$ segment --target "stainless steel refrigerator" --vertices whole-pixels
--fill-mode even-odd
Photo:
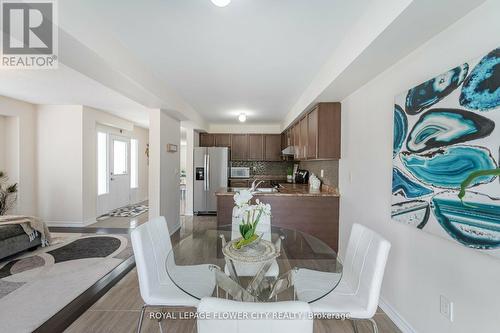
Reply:
[[[194,147],[194,170],[195,174],[194,181],[194,205],[193,209],[195,214],[215,213],[217,210],[217,201],[215,192],[222,187],[228,187],[229,148],[213,147]]]

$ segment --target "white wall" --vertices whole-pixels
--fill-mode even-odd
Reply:
[[[0,170],[6,173],[8,177],[8,184],[19,183],[19,166],[20,150],[19,141],[20,139],[19,134],[20,126],[19,117],[15,116],[0,116],[1,119],[0,124]],[[16,202],[12,208],[7,212],[11,214],[18,214],[18,202]]]
[[[179,187],[180,175],[179,171],[180,161],[180,152],[172,153],[167,152],[167,145],[168,143],[180,146],[180,122],[166,114],[163,110],[157,109],[150,109],[150,150],[149,189],[150,217],[165,216],[171,233],[175,232],[180,226],[180,191]]]
[[[281,124],[275,124],[269,123],[271,124],[209,124],[208,131],[210,133],[247,133],[270,134],[277,134],[281,133],[282,129]]]
[[[500,263],[497,259],[427,233],[392,221],[390,217],[391,193],[392,146],[393,107],[394,97],[401,92],[471,59],[482,55],[500,45],[500,1],[491,0],[485,3],[351,95],[342,102],[342,145],[343,157],[340,161],[340,187],[342,195],[340,216],[341,226],[341,253],[345,248],[351,227],[354,222],[363,223],[374,229],[390,240],[393,245],[387,268],[382,292],[383,308],[393,315],[397,313],[418,332],[440,333],[453,332],[498,332],[500,307]],[[439,295],[444,295],[453,301],[455,306],[455,321],[451,323],[439,313]]]
[[[139,161],[138,170],[138,188],[132,190],[131,199],[132,203],[142,202],[148,199],[149,166],[147,157],[145,153],[147,146],[149,142],[149,130],[141,127],[135,126],[132,134],[132,138],[138,140],[138,157]]]
[[[5,145],[6,141],[5,134],[5,117],[0,115],[0,170],[4,172],[5,164]]]
[[[81,226],[94,223],[97,213],[97,145],[96,140],[97,126],[106,126],[112,132],[122,130],[130,137],[137,137],[139,141],[139,152],[144,152],[148,135],[146,129],[135,129],[133,123],[100,110],[78,105],[39,105],[36,112],[37,120],[37,138],[36,150],[37,154],[37,168],[36,172],[38,181],[37,193],[38,201],[38,215],[50,225]],[[147,161],[144,154],[140,154],[139,167],[140,172],[139,187],[134,195],[142,200],[147,199],[148,181]]]
[[[83,157],[82,106],[74,105],[39,105],[37,109],[37,120],[38,198],[39,208],[38,215],[50,225],[82,225],[83,219]]]
[[[37,210],[36,185],[36,164],[35,143],[36,129],[35,106],[32,104],[1,96],[0,97],[0,115],[5,116],[4,120],[5,138],[4,152],[5,156],[4,165],[12,181],[19,182],[18,190],[17,213],[31,215],[35,214]]]
[[[20,121],[19,117],[15,116],[16,117],[4,117],[4,137],[5,141],[4,146],[4,165],[5,169],[4,170],[7,174],[9,178],[10,183],[20,183]]]
[[[186,175],[186,194],[185,211],[185,215],[193,215],[193,191],[194,181],[193,154],[196,140],[196,146],[198,146],[199,137],[199,133],[190,127],[185,127],[186,135],[186,147],[185,145],[186,157],[185,167]]]

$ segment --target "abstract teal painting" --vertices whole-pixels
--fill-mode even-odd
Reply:
[[[499,178],[500,128],[500,47],[477,59],[465,62],[436,77],[407,90],[395,98],[394,113],[392,201],[391,215],[393,220],[440,236],[467,247],[479,250],[500,258],[500,182]],[[461,190],[466,194],[458,196]]]

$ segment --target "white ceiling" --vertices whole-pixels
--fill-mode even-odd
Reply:
[[[74,70],[59,63],[59,68],[56,70],[5,70],[1,71],[0,80],[0,95],[2,95],[36,104],[84,105],[107,111],[107,112],[134,122],[139,125],[145,127],[149,127],[149,117],[146,109],[141,105],[109,88],[104,86]]]
[[[355,20],[363,13],[363,6],[371,0],[316,0],[312,1],[296,0],[233,0],[229,6],[222,8],[215,7],[209,0],[168,0],[134,1],[67,0],[59,2],[59,21],[62,28],[86,45],[100,54],[104,54],[107,39],[116,39],[141,62],[149,67],[159,79],[170,84],[180,96],[210,123],[235,122],[238,113],[244,111],[249,115],[248,122],[281,122]]]
[[[80,104],[102,109],[147,127],[148,121],[147,108],[161,108],[177,119],[191,122],[194,128],[203,129],[237,123],[237,115],[241,112],[248,113],[248,122],[255,127],[266,125],[285,126],[316,101],[338,101],[368,81],[477,6],[485,0],[386,0],[235,0],[226,8],[217,8],[208,0],[153,0],[143,1],[59,0],[59,70],[41,71],[17,70],[0,72],[0,94],[38,104]]]

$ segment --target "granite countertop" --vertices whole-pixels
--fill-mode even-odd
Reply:
[[[338,197],[340,196],[339,192],[337,188],[333,188],[323,185],[321,189],[316,191],[310,189],[308,184],[300,184],[284,183],[280,183],[280,188],[279,186],[278,192],[261,192],[254,195],[261,196],[325,196],[331,196]],[[217,191],[215,195],[234,195],[235,192],[239,190],[239,188],[230,188],[222,188]]]
[[[256,179],[261,180],[273,180],[282,181],[280,180],[286,181],[287,177],[285,174],[285,176],[277,175],[252,175],[248,178],[231,178],[230,176],[229,180],[250,180],[252,181]]]

